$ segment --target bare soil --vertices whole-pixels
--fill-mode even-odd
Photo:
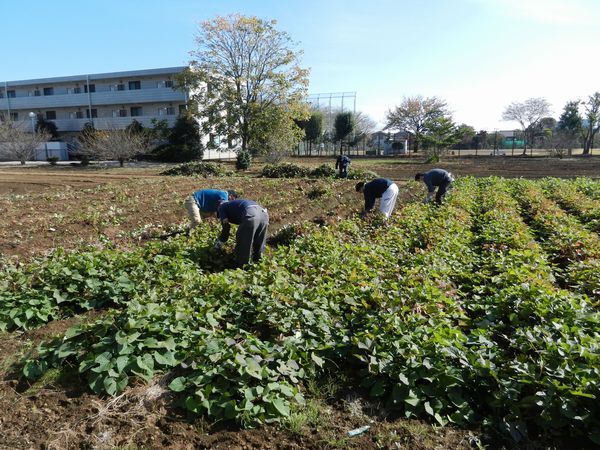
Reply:
[[[449,427],[438,429],[422,422],[383,418],[373,414],[373,408],[349,408],[344,398],[333,399],[321,410],[318,424],[306,425],[294,430],[272,426],[242,430],[227,424],[209,424],[200,419],[188,416],[174,401],[161,381],[153,385],[133,386],[117,399],[93,396],[76,377],[60,374],[32,386],[24,384],[18,375],[20,358],[34,351],[39,343],[61,333],[78,321],[91,319],[102,312],[94,312],[84,316],[53,322],[37,330],[26,332],[0,333],[0,449],[79,448],[259,449],[339,448],[449,449],[472,448],[477,432]],[[255,199],[270,210],[272,233],[286,223],[308,221],[330,223],[357,213],[362,205],[362,198],[354,192],[354,181],[323,182],[316,180],[273,180],[256,178],[260,165],[244,176],[210,179],[159,176],[163,166],[144,168],[129,166],[124,168],[36,167],[0,167],[0,256],[22,262],[44,255],[58,247],[74,250],[86,245],[99,245],[108,240],[123,248],[139,245],[147,238],[149,230],[162,232],[186,222],[183,200],[195,190],[210,187],[238,190],[243,197]],[[523,177],[559,176],[600,176],[600,157],[569,159],[497,158],[449,159],[435,166],[447,168],[457,175]],[[417,173],[434,167],[409,158],[399,160],[354,159],[353,165],[396,180],[402,188],[398,207],[410,197],[402,185]],[[313,166],[333,162],[331,158],[313,158],[292,161]],[[368,424],[371,428],[360,436],[348,437],[347,431]],[[309,195],[316,188],[325,192],[312,200]]]

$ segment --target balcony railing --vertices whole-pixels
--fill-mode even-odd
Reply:
[[[170,102],[185,102],[186,98],[185,94],[181,91],[177,91],[170,88],[153,88],[147,89],[116,91],[104,91],[91,93],[89,98],[87,93],[69,94],[61,94],[45,96],[33,96],[5,98],[0,98],[0,110],[8,110],[10,105],[10,110],[25,110],[70,107],[87,107],[91,99],[92,106],[130,104],[134,104]]]

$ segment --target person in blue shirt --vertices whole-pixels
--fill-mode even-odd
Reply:
[[[337,157],[335,169],[337,170],[339,167],[339,177],[342,178],[347,178],[348,174],[348,166],[350,165],[351,161],[349,157],[345,155],[341,155]]]
[[[252,261],[256,262],[260,259],[265,247],[269,222],[269,218],[267,210],[252,200],[242,199],[236,199],[231,201],[221,202],[217,211],[217,216],[222,225],[222,231],[214,246],[217,249],[222,249],[223,245],[228,240],[230,232],[230,224],[238,225],[236,236],[235,255],[236,263],[238,267],[242,267]]]
[[[451,173],[442,169],[436,168],[424,173],[417,173],[415,176],[415,181],[419,181],[422,180],[426,185],[428,189],[428,193],[424,203],[429,203],[432,199],[435,192],[435,199],[436,204],[441,205],[445,195],[450,188],[454,179]],[[437,194],[436,192],[437,187]]]
[[[367,183],[363,182],[356,183],[355,190],[364,194],[365,203],[364,210],[361,215],[364,216],[373,210],[377,198],[380,198],[380,211],[386,218],[389,218],[393,211],[399,190],[397,185],[392,180],[384,178],[377,178]]]
[[[190,221],[190,229],[194,228],[202,222],[202,218],[207,218],[216,214],[218,205],[221,202],[235,199],[239,196],[235,191],[231,190],[227,191],[214,189],[203,189],[195,192],[185,200],[185,205]]]

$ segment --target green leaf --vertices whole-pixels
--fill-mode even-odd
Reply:
[[[290,411],[289,406],[282,399],[278,398],[271,400],[271,404],[280,415],[285,417],[289,416]]]
[[[311,358],[313,362],[321,368],[323,367],[324,361],[323,359],[318,356],[314,353],[311,353]]]
[[[169,383],[169,388],[175,392],[180,392],[186,389],[186,380],[188,380],[184,377],[178,377],[171,381],[170,385]]]
[[[111,377],[106,377],[104,380],[103,384],[106,391],[109,395],[114,396],[117,392],[117,384],[115,379]]]

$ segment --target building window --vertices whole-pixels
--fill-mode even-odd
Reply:
[[[93,108],[91,110],[91,118],[97,118],[97,109]],[[86,116],[89,120],[90,116],[90,109],[87,109],[86,112]]]
[[[89,93],[93,93],[96,92],[95,89],[95,84],[89,84]],[[87,93],[88,93],[88,84],[84,85],[84,92]]]
[[[41,91],[39,89],[35,89],[34,92],[34,96],[41,96]]]
[[[142,107],[132,107],[130,108],[131,116],[133,117],[138,116],[142,116]]]
[[[125,88],[124,84],[117,84],[116,86],[116,90],[118,91],[122,91],[126,89]]]
[[[73,88],[73,93],[75,94],[79,94],[81,93],[81,89],[80,87],[77,87]]]
[[[139,81],[129,81],[129,90],[137,90],[141,89],[141,82]]]
[[[46,114],[46,120],[56,120],[56,111],[46,111],[45,116]]]
[[[127,117],[127,110],[125,109],[121,109],[119,110],[118,111],[118,116],[121,117]]]
[[[187,110],[187,105],[179,105],[178,110],[180,115],[186,112]]]
[[[7,98],[14,98],[16,97],[16,93],[15,90],[7,90]]]
[[[19,119],[18,112],[11,112],[10,115],[12,121],[18,121]]]
[[[75,118],[78,119],[83,119],[83,113],[82,111],[78,111],[76,112],[75,113]]]
[[[53,87],[48,87],[43,89],[44,96],[49,96],[54,95],[54,91]]]
[[[175,115],[175,111],[174,107],[167,107],[166,110],[166,114],[169,115]]]
[[[4,113],[0,112],[0,122],[4,122],[5,121],[5,117]]]

